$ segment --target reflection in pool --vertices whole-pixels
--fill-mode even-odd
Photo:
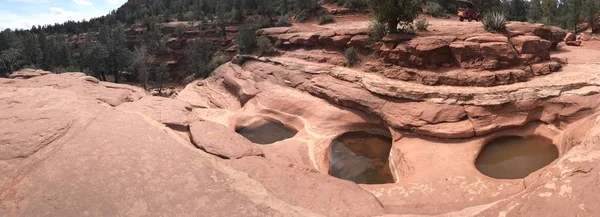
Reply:
[[[502,179],[518,179],[523,178],[549,164],[558,157],[558,149],[552,144],[552,140],[539,136],[531,136],[525,137],[511,136],[494,139],[485,146],[477,158],[475,165],[478,170],[484,174],[493,178]]]
[[[388,159],[392,143],[392,139],[386,136],[371,134],[363,132],[351,132],[344,134],[338,138],[331,144],[329,157],[330,163],[329,174],[338,178],[352,181],[359,184],[374,184],[395,183],[389,166]]]
[[[280,122],[262,119],[244,127],[236,129],[237,133],[243,136],[252,142],[258,144],[269,144],[284,140],[295,136],[297,132],[296,130],[287,127]]]

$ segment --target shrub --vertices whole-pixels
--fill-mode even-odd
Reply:
[[[347,61],[347,65],[351,66],[359,62],[360,60],[358,56],[353,47],[349,47],[351,48],[347,48],[344,53],[345,56]]]
[[[191,72],[193,72],[196,78],[204,78],[208,77],[211,73],[213,69],[208,65],[215,54],[216,48],[210,43],[200,38],[187,45],[185,52],[186,56],[185,61],[187,68]],[[148,60],[142,59],[141,62],[144,62]],[[143,56],[143,58],[148,58],[147,56]],[[147,53],[143,55],[148,55]]]
[[[231,59],[231,57],[227,55],[220,53],[216,53],[211,59],[208,65],[210,66],[211,71],[224,64],[230,61]],[[207,76],[202,76],[205,77]]]
[[[421,0],[388,0],[384,1],[378,0],[365,0],[365,2],[369,7],[373,13],[373,15],[377,21],[381,22],[386,23],[389,32],[396,32],[398,29],[398,24],[402,24],[407,25],[412,23],[416,17],[421,11]]]
[[[269,39],[265,36],[262,36],[258,38],[257,41],[258,54],[262,56],[263,55],[269,55],[275,52],[273,45]]]
[[[305,10],[301,11],[300,13],[296,14],[295,19],[298,22],[302,23],[307,22],[310,17],[308,12]]]
[[[414,25],[416,26],[417,30],[422,31],[426,31],[429,25],[429,21],[426,19],[417,19],[416,21],[415,19]]]
[[[375,42],[380,41],[387,33],[387,27],[385,23],[379,22],[372,22],[370,26],[370,34],[369,34],[372,41]]]
[[[306,10],[309,12],[314,12],[318,10],[319,10],[320,6],[319,4],[319,0],[294,0],[293,2],[293,6],[295,11],[302,11]]]
[[[426,5],[426,13],[434,17],[443,17],[447,16],[446,11],[446,9],[445,9],[436,2],[428,1]]]
[[[281,16],[278,20],[275,25],[279,27],[287,26],[291,26],[292,25],[289,19],[289,16],[287,15],[283,15],[285,16]]]
[[[319,17],[319,25],[325,25],[323,24],[333,23],[334,21],[334,17],[332,15],[326,14]]]
[[[244,54],[251,53],[254,49],[256,46],[257,41],[255,31],[255,29],[251,27],[247,26],[242,26],[239,30],[236,36],[236,44],[238,45],[239,51],[240,53]]]
[[[347,8],[356,9],[361,9],[366,7],[365,3],[361,0],[338,0],[337,3],[338,5],[343,6]]]
[[[493,12],[487,14],[483,17],[482,22],[486,31],[493,32],[502,32],[506,30],[506,26],[505,26],[507,19],[506,15],[504,13],[498,12]]]
[[[258,16],[254,22],[254,26],[259,29],[262,28],[267,28],[271,27],[271,21],[268,17],[264,16]]]
[[[175,30],[174,35],[179,37],[183,35],[186,31],[188,31],[189,27],[184,24],[179,24],[175,26]]]

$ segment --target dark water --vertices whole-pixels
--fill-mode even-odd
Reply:
[[[236,129],[236,132],[254,143],[259,144],[269,144],[284,140],[295,136],[297,132],[296,130],[287,127],[281,123],[276,121],[266,120],[261,120],[254,123],[245,127]]]
[[[395,183],[389,167],[388,159],[392,143],[392,139],[390,137],[360,132],[351,132],[342,135],[331,144],[330,151],[330,166],[329,174],[338,178],[352,181],[359,184],[372,184]]]
[[[502,137],[494,140],[485,145],[477,159],[475,164],[477,169],[484,174],[493,178],[502,179],[521,179],[538,170],[548,165],[558,157],[558,149],[552,144],[552,140],[538,136],[531,136],[525,137],[512,136],[508,137]]]

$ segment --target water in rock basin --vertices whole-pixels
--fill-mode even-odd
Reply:
[[[279,122],[264,119],[259,121],[255,122],[250,125],[240,128],[236,130],[237,133],[243,136],[252,142],[258,144],[269,144],[284,140],[292,137],[296,135],[297,131],[293,129],[287,127]]]
[[[558,157],[558,149],[552,144],[552,140],[538,136],[521,137],[517,136],[511,136],[507,137],[503,137],[493,140],[486,145],[478,156],[475,164],[477,169],[484,174],[493,178],[502,179],[518,179],[523,178],[549,164]]]
[[[338,178],[352,181],[359,184],[374,184],[395,183],[389,166],[388,158],[393,140],[389,137],[361,132],[352,132],[344,134],[332,143],[330,149],[330,167],[329,174]]]

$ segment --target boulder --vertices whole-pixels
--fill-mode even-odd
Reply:
[[[452,56],[449,45],[456,39],[456,37],[450,36],[431,36],[429,37],[420,37],[412,40],[408,42],[408,45],[411,56],[410,59],[411,64],[418,66],[441,65],[447,63],[452,63]]]
[[[541,24],[536,24],[524,22],[509,22],[506,26],[508,31],[513,33],[513,35],[521,35],[532,34],[541,38],[547,40],[551,42],[552,48],[555,48],[558,43],[563,42],[567,35],[567,31],[557,27],[553,26],[548,26]]]
[[[569,46],[580,46],[582,42],[580,41],[568,41],[565,43]]]
[[[362,47],[367,45],[367,43],[370,39],[371,38],[367,35],[355,35],[349,40],[348,44],[349,46],[353,46]]]
[[[512,42],[514,46],[520,54],[536,54],[549,51],[551,46],[551,42],[547,40],[541,39],[540,37],[536,36],[517,36],[510,39]]]
[[[582,33],[581,33],[577,36],[576,40],[579,41],[589,41],[593,39],[592,35],[590,33],[584,32]]]
[[[227,159],[236,159],[249,156],[262,156],[263,154],[259,147],[234,131],[220,124],[208,121],[196,121],[190,124],[190,133],[193,144],[211,154]]]
[[[489,60],[508,61],[508,62],[512,61],[516,59],[516,54],[514,53],[511,45],[507,43],[501,42],[491,42],[489,43],[484,43],[480,44],[481,52],[484,58]]]
[[[554,62],[547,62],[543,63],[540,63],[531,65],[530,69],[529,67],[530,73],[537,75],[545,75],[550,74],[559,70],[563,67],[562,66],[560,63]]]
[[[575,41],[577,37],[577,35],[575,33],[569,32],[565,37],[564,41],[567,42],[571,41]]]

